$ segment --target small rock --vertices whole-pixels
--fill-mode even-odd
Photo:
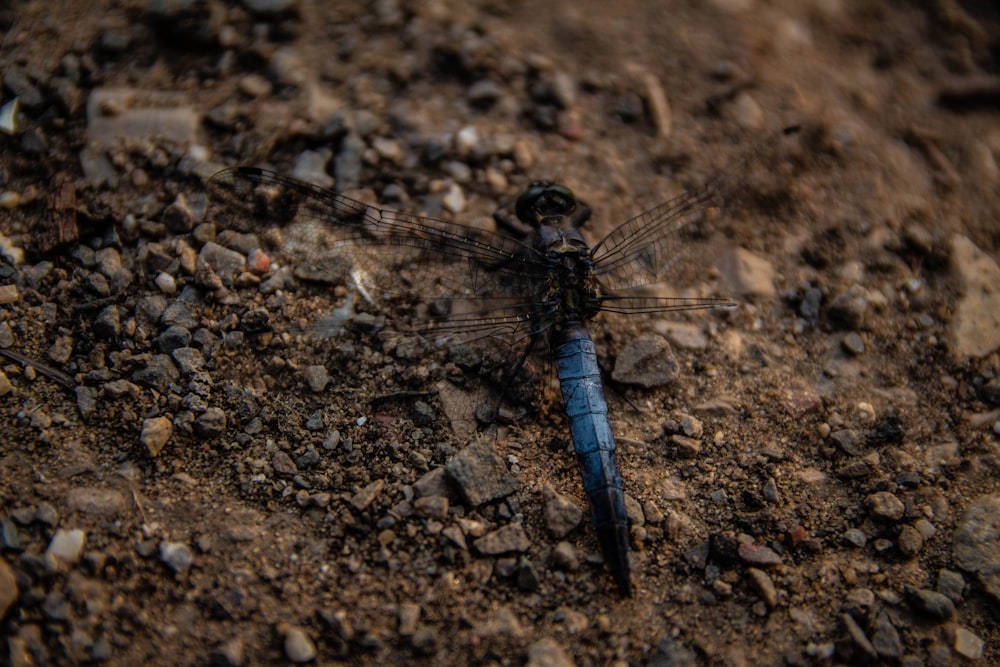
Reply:
[[[399,626],[399,634],[406,636],[410,636],[415,633],[420,616],[421,610],[420,605],[412,603],[401,603],[398,610]]]
[[[239,637],[234,637],[218,646],[210,655],[209,662],[214,667],[241,667],[244,662],[244,657],[245,651],[243,642]]]
[[[767,260],[743,248],[735,247],[725,258],[720,268],[731,291],[736,294],[747,297],[772,298],[777,294],[774,286],[775,272],[773,265]]]
[[[107,340],[117,340],[121,333],[121,322],[119,310],[117,306],[113,304],[107,306],[100,311],[94,320],[92,325],[94,334],[97,338]]]
[[[326,387],[330,379],[329,373],[324,365],[308,365],[303,370],[303,375],[310,390],[316,393],[322,392]]]
[[[864,532],[856,528],[846,530],[843,536],[844,542],[858,548],[863,548],[867,542],[867,537]]]
[[[856,356],[864,353],[865,349],[864,341],[862,339],[860,335],[855,332],[850,332],[842,340],[842,345],[846,351]]]
[[[304,663],[312,660],[317,656],[317,651],[314,643],[308,636],[303,629],[294,626],[290,626],[283,629],[284,641],[284,651],[287,658],[294,663]]]
[[[427,518],[437,519],[441,520],[447,518],[449,503],[447,497],[441,496],[427,496],[416,499],[413,503],[414,510],[417,515]]]
[[[946,620],[955,615],[955,608],[953,602],[947,597],[940,593],[926,589],[920,589],[910,586],[905,586],[904,590],[908,599],[918,609],[937,619]]]
[[[284,450],[277,450],[272,456],[272,468],[277,476],[285,478],[291,478],[298,474],[298,469],[296,465],[289,455]]]
[[[861,439],[857,431],[850,429],[842,429],[830,433],[829,437],[832,442],[845,453],[852,456],[858,456],[861,452]]]
[[[738,553],[740,558],[744,563],[761,567],[769,567],[782,564],[781,556],[766,546],[756,544],[740,543],[738,547]]]
[[[448,461],[445,467],[446,472],[457,484],[464,498],[470,505],[475,506],[510,495],[519,489],[519,483],[509,471],[502,457],[488,441],[479,440],[466,447]]]
[[[159,546],[159,550],[160,560],[170,568],[174,573],[181,574],[187,571],[191,565],[193,560],[193,554],[189,546],[183,543],[162,541]]]
[[[816,393],[802,381],[797,379],[793,379],[788,381],[779,389],[777,399],[787,413],[795,419],[800,419],[806,415],[818,411],[822,406],[822,401]]]
[[[528,659],[525,667],[574,667],[575,664],[563,647],[551,638],[546,637],[537,641],[530,646],[528,650]]]
[[[869,495],[865,500],[865,506],[872,518],[881,520],[896,521],[902,518],[905,511],[905,506],[896,496],[889,492],[883,491]]]
[[[938,574],[937,591],[943,594],[956,603],[961,602],[964,595],[965,581],[961,574],[952,570],[945,569],[941,569]]]
[[[679,364],[668,342],[662,336],[645,336],[628,342],[617,357],[612,373],[612,379],[617,382],[639,386],[648,389],[665,386],[671,383],[677,378],[679,371]]]
[[[157,417],[144,420],[140,437],[140,444],[145,448],[147,455],[153,458],[158,456],[172,435],[172,423],[167,417]]]
[[[215,437],[222,434],[225,430],[226,424],[226,414],[222,409],[215,407],[210,407],[197,418],[194,423],[194,432],[204,438],[208,438]]]
[[[974,633],[962,626],[958,626],[955,630],[954,650],[960,655],[970,660],[977,660],[981,658],[983,654],[985,646],[985,642]]]
[[[751,567],[748,572],[755,589],[770,609],[776,608],[778,600],[778,596],[776,588],[770,576],[765,572],[757,568]]]
[[[827,316],[834,323],[848,329],[857,330],[864,326],[870,300],[870,296],[867,290],[859,285],[855,285],[835,296],[827,308]]]
[[[667,637],[659,642],[656,651],[647,663],[648,667],[697,667],[700,663],[695,654],[683,645],[680,641]]]
[[[384,480],[379,479],[367,485],[367,486],[355,494],[349,501],[352,506],[359,511],[367,509],[378,496],[384,488],[385,484]]]
[[[171,325],[164,330],[155,340],[158,348],[163,354],[169,354],[178,349],[186,347],[191,343],[192,335],[189,329],[185,327],[177,325]]]
[[[670,435],[670,441],[677,449],[677,456],[688,459],[695,458],[700,454],[701,448],[701,444],[697,439],[677,434]]]
[[[86,538],[84,531],[76,529],[72,530],[61,529],[56,531],[46,551],[46,553],[54,556],[67,563],[74,563],[78,562],[82,554]]]
[[[904,525],[901,530],[897,540],[897,545],[901,553],[906,556],[911,558],[917,555],[923,545],[923,537],[917,529],[909,525]]]
[[[199,253],[196,269],[196,275],[201,283],[210,286],[203,282],[201,277],[206,270],[219,277],[225,286],[231,286],[237,275],[245,270],[247,261],[245,256],[240,253],[221,246],[214,242],[209,242],[204,245]]]
[[[489,533],[474,541],[473,545],[482,555],[497,555],[512,552],[524,552],[528,550],[531,543],[521,523],[507,525],[495,531]]]
[[[853,618],[850,614],[842,614],[840,618],[845,629],[848,633],[854,646],[860,653],[861,662],[873,662],[877,660],[878,654],[875,648],[865,635],[862,629]]]
[[[181,377],[178,369],[169,355],[159,354],[151,357],[145,368],[138,369],[132,373],[132,380],[138,384],[158,391],[165,394],[168,392],[170,385],[176,383]]]
[[[67,505],[70,510],[97,517],[112,518],[120,515],[131,506],[128,499],[124,494],[114,489],[106,488],[77,487],[70,490],[67,494]]]
[[[552,551],[552,564],[555,568],[567,571],[573,571],[579,566],[579,558],[575,548],[571,543],[564,541],[560,541]]]
[[[5,559],[0,558],[0,618],[4,618],[11,607],[18,598],[19,593],[14,572]]]
[[[955,562],[961,569],[977,574],[986,592],[996,600],[1000,600],[1000,494],[976,497],[957,524],[952,551]]]
[[[871,642],[877,653],[884,658],[900,658],[905,650],[898,632],[891,622],[888,615],[884,612],[879,614],[876,619]]]
[[[549,485],[543,488],[544,504],[544,513],[547,531],[555,538],[563,538],[581,523],[583,512],[569,497],[556,493]]]
[[[965,236],[957,235],[951,239],[950,268],[957,275],[960,286],[961,295],[954,309],[950,322],[953,355],[957,357],[983,357],[1000,347],[1000,292],[995,287],[1000,284],[1000,267],[990,255],[984,252]]]

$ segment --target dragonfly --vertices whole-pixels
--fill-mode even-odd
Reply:
[[[580,230],[593,210],[564,185],[549,181],[533,181],[516,200],[513,213],[529,233],[523,238],[499,228],[486,230],[428,217],[386,210],[335,191],[258,167],[240,166],[223,170],[210,178],[206,186],[214,208],[229,223],[249,230],[292,229],[299,256],[320,263],[328,257],[350,256],[351,268],[341,268],[344,279],[367,291],[404,281],[428,295],[431,303],[414,332],[454,345],[475,341],[503,349],[514,360],[504,376],[508,379],[517,374],[533,349],[549,348],[559,382],[570,433],[602,556],[622,598],[631,596],[630,535],[623,484],[595,346],[587,325],[600,313],[651,314],[733,307],[726,298],[648,296],[641,288],[661,282],[686,249],[682,233],[719,204],[722,190],[716,180],[692,189],[621,224],[591,247]],[[504,223],[507,217],[498,212],[494,217]]]

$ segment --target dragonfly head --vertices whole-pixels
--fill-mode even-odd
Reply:
[[[562,218],[572,213],[576,209],[577,201],[572,191],[567,187],[547,181],[534,181],[526,191],[519,196],[516,202],[515,212],[519,220],[536,228],[545,223],[546,220]]]

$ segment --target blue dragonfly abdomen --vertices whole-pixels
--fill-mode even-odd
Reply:
[[[631,587],[628,558],[629,544],[629,530],[624,501],[623,484],[616,457],[616,445],[613,437],[594,344],[585,326],[581,323],[572,323],[553,333],[553,349],[557,376],[559,380],[570,431],[591,513],[592,518],[603,556],[622,596],[631,596]]]

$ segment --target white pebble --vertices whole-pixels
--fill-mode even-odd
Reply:
[[[160,290],[165,294],[171,295],[176,293],[177,289],[176,281],[173,276],[164,272],[160,272],[155,279],[155,283]]]

